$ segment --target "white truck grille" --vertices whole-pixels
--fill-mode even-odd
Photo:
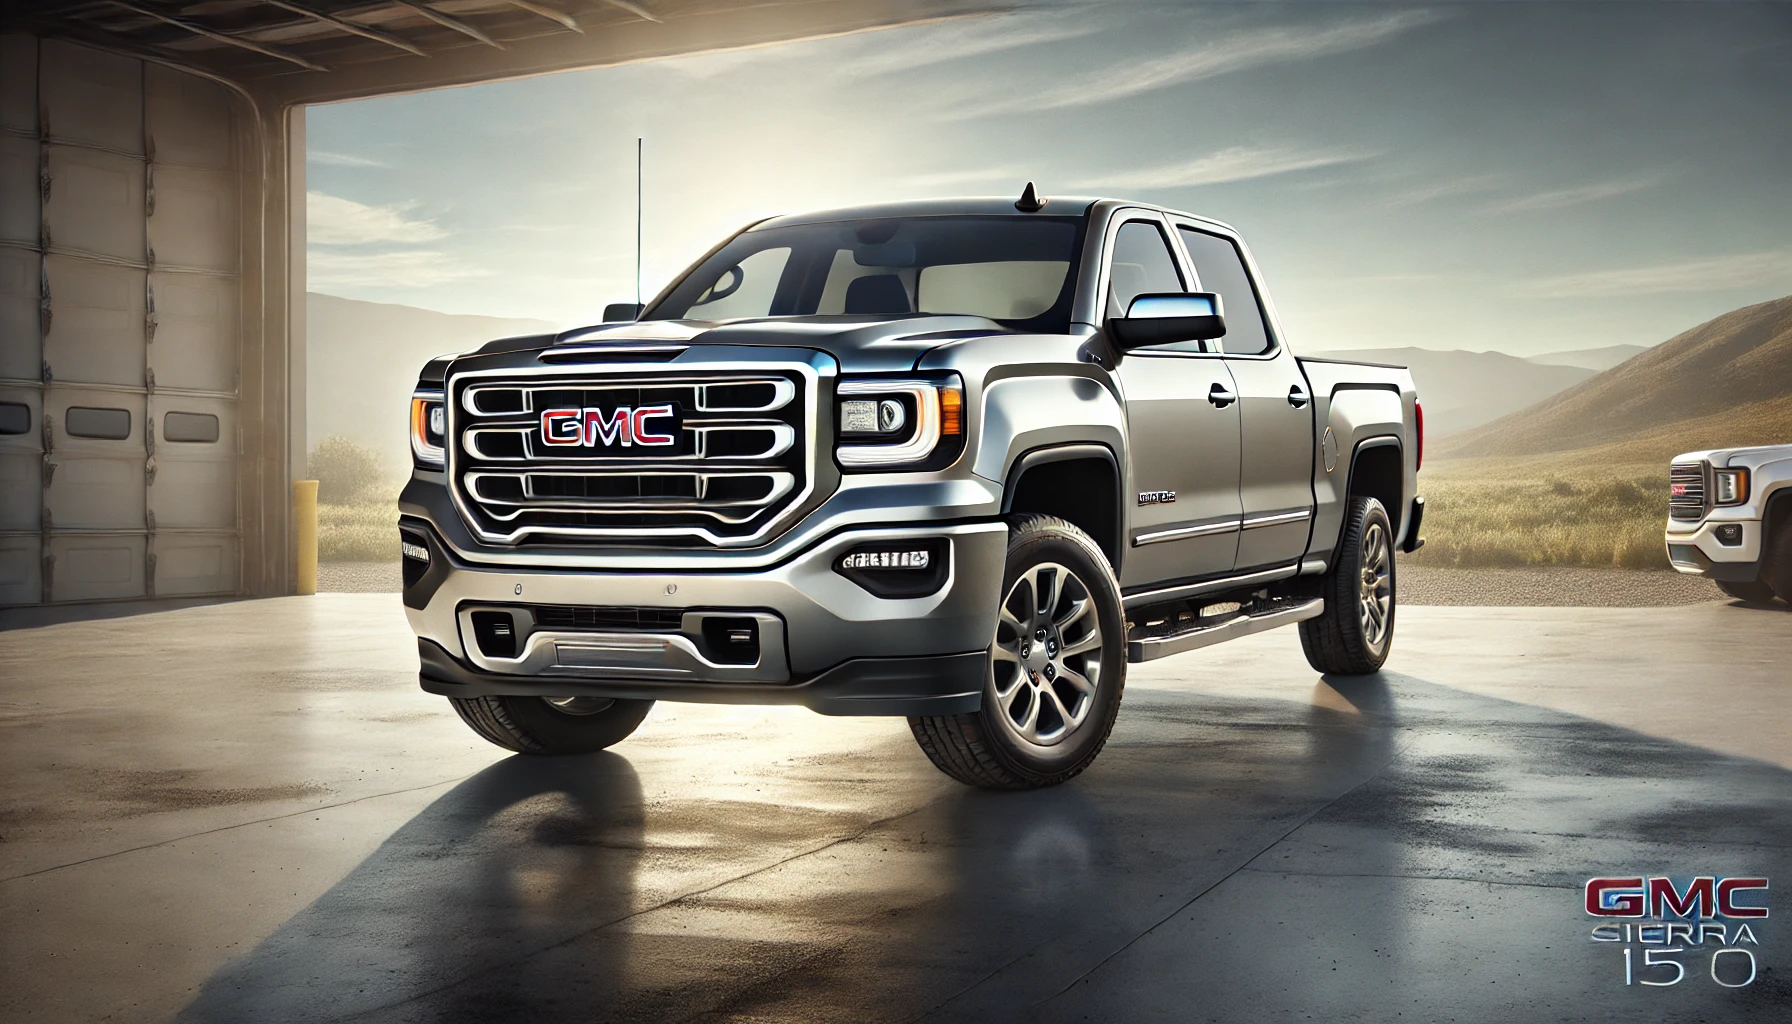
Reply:
[[[1703,518],[1707,511],[1706,469],[1703,463],[1681,463],[1670,466],[1670,489],[1669,513],[1672,520],[1695,522]]]
[[[815,377],[795,368],[736,371],[631,373],[616,367],[584,367],[524,378],[467,376],[450,382],[449,471],[456,502],[480,539],[509,545],[534,540],[751,543],[763,538],[804,495],[812,475]]]

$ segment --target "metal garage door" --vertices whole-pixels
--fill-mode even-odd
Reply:
[[[11,37],[0,41],[6,98],[0,106],[0,332],[0,604],[237,592],[239,576],[236,401],[239,342],[239,192],[230,103],[216,84],[160,66],[53,41]]]

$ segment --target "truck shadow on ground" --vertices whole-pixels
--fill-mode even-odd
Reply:
[[[1389,984],[1447,986],[1463,969],[1448,943],[1415,947],[1397,964],[1366,953],[1401,948],[1448,899],[1360,898],[1358,884],[1400,894],[1434,876],[1443,884],[1518,885],[1535,901],[1483,909],[1481,925],[1518,935],[1540,924],[1580,931],[1579,886],[1591,870],[1784,874],[1792,825],[1792,773],[1553,711],[1465,693],[1390,672],[1373,678],[1318,678],[1309,704],[1140,687],[1128,691],[1120,725],[1097,767],[1063,788],[996,794],[943,784],[923,766],[906,779],[909,810],[881,816],[853,806],[843,764],[807,764],[807,808],[780,808],[727,792],[694,794],[685,806],[644,806],[637,771],[624,756],[503,760],[457,786],[405,825],[329,892],[209,980],[183,1016],[188,1020],[680,1020],[701,1017],[807,1021],[1076,1019],[1123,991],[1131,1009],[1108,1019],[1175,1019],[1195,1004],[1240,1021],[1300,1010],[1374,1019]],[[1757,1017],[1787,992],[1770,974],[1750,990],[1699,994],[1712,1019]],[[1366,955],[1353,984],[1305,969],[1304,936],[1317,932]],[[1451,1010],[1473,1020],[1509,1013],[1517,995],[1467,989]],[[796,856],[741,858],[778,829],[803,831]],[[1149,960],[1166,942],[1187,943],[1168,967]],[[893,743],[852,757],[916,757]],[[1536,1020],[1564,991],[1541,985]],[[1574,992],[1596,986],[1552,964]]]

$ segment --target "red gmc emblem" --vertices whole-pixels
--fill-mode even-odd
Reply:
[[[541,413],[540,428],[544,443],[553,446],[651,446],[670,446],[676,443],[676,435],[654,433],[647,422],[659,418],[669,418],[675,415],[672,404],[662,404],[637,408],[621,406],[608,413],[597,407],[545,410]]]
[[[1676,483],[1671,485],[1671,497],[1681,497],[1685,495],[1687,491],[1687,485],[1683,483]]]

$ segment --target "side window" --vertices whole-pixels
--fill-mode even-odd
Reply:
[[[1163,232],[1155,223],[1133,221],[1124,224],[1117,232],[1110,260],[1108,317],[1124,316],[1133,299],[1141,294],[1182,292],[1186,289]]]
[[[706,320],[763,317],[769,314],[791,250],[787,247],[759,250],[721,274],[688,310],[688,318]]]
[[[1179,232],[1192,260],[1202,290],[1221,295],[1227,330],[1221,341],[1223,353],[1230,355],[1258,355],[1271,350],[1271,340],[1257,295],[1237,247],[1231,240],[1182,226]]]

